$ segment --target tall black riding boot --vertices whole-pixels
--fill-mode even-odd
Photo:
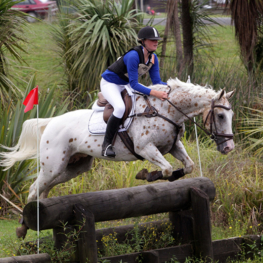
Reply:
[[[115,135],[119,128],[119,126],[121,121],[122,120],[116,117],[112,114],[109,119],[107,123],[106,133],[104,139],[104,141],[102,145],[102,156],[113,157],[117,156],[116,155],[113,149],[112,142]]]

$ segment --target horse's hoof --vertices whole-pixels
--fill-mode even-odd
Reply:
[[[170,182],[174,181],[184,176],[185,175],[183,169],[178,169],[175,171],[173,171],[172,175],[167,178]]]
[[[147,169],[143,169],[139,172],[138,172],[135,178],[141,180],[146,180],[147,179],[147,175],[149,174]]]
[[[28,227],[24,224],[23,223],[21,227],[17,227],[16,230],[16,234],[18,238],[22,238],[21,237],[24,239],[27,233],[27,231]]]
[[[152,182],[158,180],[158,179],[162,179],[163,177],[163,175],[161,171],[154,171],[150,173],[148,173],[146,178],[148,182]]]

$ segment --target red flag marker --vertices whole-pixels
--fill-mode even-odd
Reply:
[[[26,107],[24,110],[25,113],[30,110],[33,109],[33,105],[37,105],[38,103],[38,86],[35,86],[37,87],[32,90],[31,90],[27,97],[25,99],[23,103]]]

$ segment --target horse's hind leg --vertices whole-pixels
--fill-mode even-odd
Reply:
[[[58,149],[54,149],[50,147],[51,148],[46,148],[45,150],[39,151],[41,152],[40,161],[40,171],[38,176],[36,180],[31,186],[29,190],[28,202],[32,201],[37,199],[37,184],[39,187],[39,196],[47,188],[54,179],[62,173],[63,173],[66,168],[71,155],[71,150],[69,149],[62,149],[59,151]]]
[[[37,199],[37,183],[40,183],[39,190],[40,195],[42,192],[42,198],[43,198],[47,197],[49,192],[55,185],[66,182],[80,174],[91,169],[93,160],[94,158],[91,156],[86,156],[77,162],[73,164],[67,166],[65,170],[62,172],[56,177],[47,185],[46,185],[48,181],[46,180],[42,180],[42,178],[46,179],[42,168],[39,175],[39,176],[36,181],[31,185],[29,193],[28,202]],[[24,224],[23,219],[21,219],[22,226],[17,228],[16,231],[17,236],[20,238],[20,237],[24,238],[26,236],[28,227]],[[43,181],[44,183],[44,188],[42,188],[43,186]],[[40,179],[39,182],[37,180]]]
[[[40,171],[40,172],[37,178],[34,183],[30,186],[28,200],[28,202],[35,200],[37,200],[37,187],[39,187],[39,195],[48,187],[50,179],[51,180],[48,176],[44,174],[42,167]]]
[[[48,186],[44,191],[42,194],[42,198],[47,198],[49,192],[53,187],[57,185],[68,181],[76,177],[84,172],[86,172],[90,170],[91,169],[94,158],[91,156],[85,156],[87,157],[83,157],[78,161],[76,163],[70,164],[66,167],[65,171],[55,178]]]
[[[33,184],[30,187],[29,191],[28,202],[32,201],[37,199],[37,186],[39,183],[39,194],[44,191],[45,185],[45,183],[43,184],[44,173],[42,167],[37,178]],[[22,238],[21,237],[24,239],[27,233],[27,230],[28,228],[25,223],[22,216],[22,219],[21,217],[20,222],[22,225],[16,229],[16,234],[18,238]]]

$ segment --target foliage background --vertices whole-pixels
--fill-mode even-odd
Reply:
[[[200,148],[202,159],[203,174],[214,182],[217,190],[216,198],[211,207],[213,223],[213,239],[217,239],[254,233],[261,234],[262,230],[262,157],[259,150],[262,145],[262,102],[257,99],[262,97],[262,74],[260,70],[256,70],[253,78],[249,76],[240,56],[239,48],[235,40],[234,31],[231,26],[219,27],[220,26],[209,27],[210,45],[203,46],[195,55],[195,65],[190,81],[203,85],[209,84],[217,90],[224,87],[229,91],[236,89],[236,95],[232,102],[235,115],[233,126],[235,134],[236,150],[227,156],[222,156],[215,150],[215,146],[200,133]],[[89,107],[91,102],[96,98],[97,84],[93,86],[91,90],[79,84],[80,80],[67,72],[74,64],[76,69],[82,62],[70,61],[75,51],[66,46],[67,42],[72,37],[85,39],[84,28],[89,26],[87,20],[80,21],[76,20],[74,32],[69,33],[69,20],[62,16],[52,23],[40,22],[24,26],[24,34],[27,38],[27,42],[20,41],[22,49],[18,53],[27,64],[21,64],[12,59],[12,54],[6,52],[5,56],[9,63],[9,79],[22,91],[17,93],[18,99],[10,92],[6,106],[2,105],[0,109],[1,119],[1,132],[0,143],[6,145],[12,145],[17,141],[24,119],[36,117],[36,109],[25,115],[21,103],[30,89],[39,84],[40,96],[40,117],[47,117],[61,114],[65,111]],[[50,196],[65,195],[93,191],[135,186],[146,182],[135,181],[134,175],[143,168],[150,170],[156,169],[149,162],[117,163],[95,160],[94,165],[91,171],[53,189]],[[29,187],[35,175],[35,165],[31,160],[16,165],[12,170],[5,172],[0,169],[0,193],[6,196],[22,208],[26,202]],[[170,33],[168,40],[166,55],[162,58],[161,53],[162,41],[157,51],[158,57],[164,62],[160,73],[163,81],[177,76],[174,41]],[[11,222],[11,228],[1,234],[1,256],[9,256],[15,254],[17,250],[15,242],[20,245],[20,241],[15,238],[15,228],[18,224]],[[193,127],[188,124],[187,133],[182,142],[186,145],[187,151],[196,164],[194,172],[185,178],[199,176],[199,167]],[[13,207],[0,199],[0,216],[5,219],[0,221],[3,230],[6,226],[6,219],[18,219]],[[168,218],[166,213],[149,218],[133,219],[110,223],[115,225],[132,223],[139,221]],[[102,7],[96,7],[87,11],[84,7],[80,16],[89,15],[88,11],[93,10],[94,17]],[[173,160],[168,154],[166,158],[173,164],[175,169],[181,167],[180,163]],[[150,84],[150,78],[146,77],[140,80],[145,86]],[[97,228],[107,227],[109,223],[96,224]],[[163,36],[164,26],[156,26]],[[97,20],[98,23],[107,23],[107,18]],[[188,74],[184,73],[181,77],[183,81],[187,80]],[[66,54],[71,54],[68,58],[70,62],[68,67]],[[89,57],[82,57],[84,65]],[[103,57],[103,63],[100,68],[107,67]],[[108,57],[113,60],[111,52],[107,52]],[[93,63],[100,59],[95,55]],[[83,76],[82,84],[89,85],[85,81]],[[254,138],[247,137],[250,131]],[[120,46],[120,54],[125,46]],[[84,98],[89,92],[88,101]],[[130,12],[124,14],[133,17]],[[250,146],[249,150],[245,151],[246,146]],[[140,28],[139,23],[134,32]],[[92,36],[86,40],[93,41]],[[85,3],[79,1],[80,6]],[[35,237],[32,233],[29,238]],[[77,84],[72,82],[77,79]]]

